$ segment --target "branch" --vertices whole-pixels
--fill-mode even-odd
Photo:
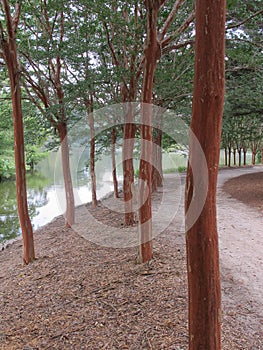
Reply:
[[[195,11],[192,11],[191,13],[182,25],[175,31],[166,39],[161,43],[163,49],[177,36],[185,31],[193,21],[195,18]]]
[[[110,38],[108,28],[106,22],[103,22],[103,26],[104,26],[106,32],[106,36],[107,42],[111,52],[113,62],[116,67],[118,67],[120,65],[116,56],[114,48],[110,40]]]
[[[12,22],[12,17],[10,12],[10,8],[8,0],[2,0],[3,6],[4,6],[4,10],[6,21],[6,25],[8,33],[9,38],[12,39],[13,39],[13,35]]]
[[[160,41],[162,41],[167,32],[169,28],[169,27],[173,21],[178,10],[183,0],[177,0],[174,5],[172,10],[171,11],[164,24],[158,35],[159,42]]]
[[[233,72],[242,70],[247,71],[255,72],[257,71],[261,71],[261,68],[254,66],[256,67],[248,66],[250,65],[245,65],[243,66],[235,66],[232,68],[228,68],[227,67],[226,72]]]
[[[239,38],[231,38],[229,39],[225,39],[228,41],[234,41],[247,43],[254,46],[261,48],[262,48],[262,42],[259,43],[253,42],[252,41]]]
[[[244,116],[252,114],[263,114],[263,109],[260,109],[256,110],[252,110],[244,112],[237,112],[233,113],[233,116]]]
[[[20,18],[21,10],[21,3],[16,3],[15,7],[15,11],[12,22],[12,29],[14,33],[16,33]]]
[[[263,13],[263,9],[261,10],[260,10],[250,16],[249,17],[242,21],[237,24],[231,25],[226,27],[226,31],[227,30],[231,29],[236,28],[251,20],[253,18],[262,13]]]
[[[195,41],[193,40],[189,40],[187,41],[186,41],[176,44],[166,47],[162,52],[164,54],[166,54],[174,50],[176,50],[180,48],[184,47],[188,45],[193,45]]]

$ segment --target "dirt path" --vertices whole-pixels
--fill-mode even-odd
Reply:
[[[263,241],[263,227],[262,212],[256,210],[248,206],[233,198],[226,193],[222,191],[222,187],[225,182],[231,178],[246,174],[263,171],[262,165],[257,167],[226,170],[222,170],[219,174],[218,209],[218,227],[220,238],[220,250],[222,275],[223,303],[227,310],[236,309],[235,316],[239,318],[242,322],[246,323],[252,330],[261,327],[262,345],[263,343]],[[248,312],[244,313],[237,312],[242,308]],[[231,317],[231,310],[228,315]]]

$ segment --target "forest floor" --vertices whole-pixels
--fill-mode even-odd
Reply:
[[[0,350],[71,349],[109,349],[155,349],[186,350],[188,342],[187,329],[187,285],[184,230],[182,221],[183,209],[184,174],[176,181],[177,193],[175,189],[174,175],[166,175],[164,188],[153,195],[156,232],[154,243],[154,259],[148,264],[136,264],[137,251],[132,238],[133,232],[123,226],[123,214],[113,211],[117,202],[112,198],[105,199],[96,210],[84,205],[77,209],[77,220],[83,224],[73,229],[63,228],[64,218],[60,216],[35,233],[36,262],[24,267],[21,262],[22,241],[16,241],[0,253]],[[263,166],[236,169],[222,169],[219,173],[218,212],[218,225],[220,240],[223,315],[222,330],[223,350],[252,350],[263,349],[263,265],[262,256],[263,246],[262,229]],[[177,215],[173,216],[176,202],[178,206]],[[89,218],[85,223],[84,216]]]

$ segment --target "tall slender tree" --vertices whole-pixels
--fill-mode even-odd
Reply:
[[[54,128],[58,131],[61,147],[62,166],[65,189],[66,204],[65,225],[70,226],[75,222],[75,212],[73,188],[70,167],[68,137],[68,119],[65,102],[64,79],[65,69],[64,54],[64,43],[66,39],[65,27],[66,17],[66,8],[63,3],[48,3],[44,0],[27,7],[27,12],[23,18],[23,24],[25,29],[25,33],[21,47],[21,55],[23,59],[23,65],[22,69],[25,82],[24,86],[30,99],[49,120]],[[28,13],[34,19],[34,22],[29,21]]]
[[[21,12],[21,4],[17,3],[15,7],[15,12],[12,16],[8,0],[2,0],[1,3],[5,18],[6,30],[0,21],[0,54],[4,59],[8,71],[10,83],[10,87],[12,100],[14,131],[14,141],[15,145],[14,149],[15,155],[16,179],[16,192],[19,218],[22,231],[23,243],[23,259],[26,264],[32,262],[35,258],[33,235],[33,231],[28,211],[26,184],[26,172],[25,167],[24,144],[23,118],[22,113],[22,98],[20,82],[20,72],[17,54],[16,39],[16,34]]]
[[[190,139],[189,162],[187,172],[185,206],[186,212],[186,232],[188,281],[189,295],[189,350],[195,350],[200,349],[221,350],[221,299],[219,261],[218,239],[216,215],[216,194],[222,120],[224,97],[225,73],[225,13],[226,5],[225,1],[203,0],[196,0],[196,28],[194,89],[191,128],[192,134]],[[198,207],[198,193],[204,193],[207,188],[207,195],[205,203],[200,215],[191,227],[191,218],[187,213],[191,204]],[[208,170],[208,184],[204,180],[204,173],[205,169],[200,161],[200,155],[196,146],[196,138],[199,142],[206,158]]]
[[[160,29],[158,27],[158,17],[160,10],[165,3],[165,0],[146,0],[144,3],[146,11],[147,22],[144,55],[144,65],[143,78],[142,95],[141,99],[143,103],[141,118],[141,137],[142,141],[140,163],[139,176],[140,180],[139,193],[139,261],[144,262],[149,261],[152,257],[153,253],[152,248],[152,218],[151,203],[152,181],[152,168],[151,164],[153,151],[152,142],[152,111],[153,89],[153,83],[158,61],[161,58],[163,51],[168,52],[178,47],[170,44],[174,42],[174,38],[186,30],[192,22],[195,16],[193,11],[173,33],[168,32],[182,4],[181,0],[175,1],[173,6]]]

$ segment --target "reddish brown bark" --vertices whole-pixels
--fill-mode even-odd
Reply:
[[[133,225],[135,222],[135,214],[133,208],[133,198],[134,178],[133,155],[134,144],[134,140],[136,131],[136,125],[132,123],[134,120],[132,104],[130,103],[125,103],[126,111],[126,115],[124,128],[123,135],[123,150],[122,152],[123,160],[122,164],[123,168],[123,191],[124,199],[125,221],[125,225]]]
[[[115,155],[116,146],[117,134],[116,129],[114,126],[111,131],[111,150],[112,168],[112,173],[114,189],[114,196],[115,198],[119,198],[118,183],[117,177],[116,160],[116,153]]]
[[[20,84],[20,75],[16,45],[16,32],[20,11],[20,6],[17,4],[15,16],[12,18],[8,1],[3,0],[3,5],[6,19],[7,31],[8,35],[5,39],[3,28],[1,27],[0,47],[2,47],[3,56],[8,70],[12,100],[14,132],[14,149],[15,157],[16,179],[16,192],[18,212],[22,233],[23,243],[23,261],[27,264],[33,261],[35,257],[33,235],[33,231],[28,211],[26,184],[26,177],[24,151],[24,137],[22,111],[22,98]]]
[[[194,90],[191,129],[200,143],[207,161],[208,171],[208,184],[204,184],[204,171],[200,162],[200,156],[196,150],[194,138],[191,134],[190,141],[189,163],[187,172],[185,208],[186,214],[192,200],[198,207],[198,193],[204,193],[207,187],[207,197],[203,208],[199,217],[193,225],[189,227],[191,218],[186,216],[186,226],[187,262],[189,297],[189,350],[203,349],[208,350],[221,350],[221,299],[217,226],[216,217],[216,193],[223,109],[225,75],[224,74],[225,46],[225,1],[197,0],[196,7],[196,34]]]
[[[157,37],[157,26],[158,12],[163,1],[152,1],[145,1],[145,5],[147,12],[147,33],[145,47],[145,61],[142,92],[142,101],[143,103],[141,115],[141,138],[142,142],[141,147],[141,152],[139,174],[139,240],[140,244],[139,249],[139,262],[145,262],[151,260],[153,255],[152,246],[152,214],[151,203],[152,181],[152,164],[151,166],[152,156],[152,97],[153,81],[158,59],[160,56],[161,47]]]
[[[162,135],[162,131],[158,129],[157,129],[153,138],[152,162],[152,192],[156,191],[158,186],[162,186],[163,185],[162,164],[162,154],[161,149]]]

